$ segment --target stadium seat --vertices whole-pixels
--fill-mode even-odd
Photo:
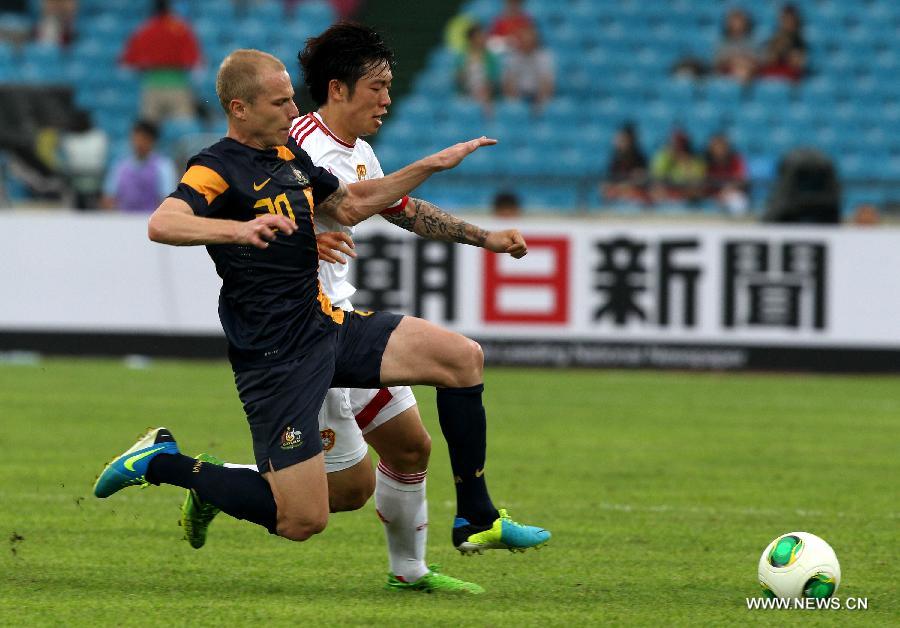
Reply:
[[[744,92],[744,88],[734,80],[723,78],[712,78],[705,81],[698,91],[700,95],[704,97],[711,103],[721,109],[738,108],[743,100]]]
[[[438,110],[436,118],[439,120],[451,120],[455,124],[470,128],[477,128],[484,120],[484,112],[479,104],[471,100],[460,97],[454,97],[445,104],[445,106]]]
[[[791,97],[791,86],[787,81],[777,80],[761,80],[752,86],[751,96],[754,101],[761,104],[768,109],[775,110],[787,106]]]

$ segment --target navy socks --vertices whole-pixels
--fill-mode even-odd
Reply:
[[[483,384],[462,388],[437,388],[437,406],[441,430],[448,444],[451,466],[454,476],[457,499],[457,516],[477,525],[490,525],[499,515],[489,496],[484,476],[486,453],[486,417],[482,401]]]

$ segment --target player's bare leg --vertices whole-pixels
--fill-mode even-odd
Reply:
[[[325,473],[324,454],[321,452],[312,458],[279,470],[270,470],[262,475],[270,485],[277,509],[277,533],[286,538],[297,541],[302,541],[324,530],[327,524],[329,507],[328,498],[328,486]]]
[[[383,386],[414,384],[425,384],[439,387],[454,388],[467,387],[481,384],[483,379],[483,354],[479,344],[461,335],[419,318],[405,316],[391,335],[383,355],[380,375]]]
[[[431,438],[421,420],[417,406],[412,406],[364,435],[365,439],[375,450],[381,459],[394,471],[404,474],[413,474],[426,472],[431,451]]]
[[[330,512],[334,513],[357,510],[363,507],[375,491],[376,480],[370,455],[367,453],[362,459],[351,467],[337,471],[328,472],[327,477]]]
[[[517,524],[510,519],[506,512],[495,507],[488,493],[485,475],[486,443],[486,418],[482,402],[483,382],[483,354],[480,346],[474,341],[421,319],[407,316],[403,318],[390,337],[383,355],[380,374],[382,385],[413,384],[429,384],[437,387],[437,402],[440,425],[448,445],[457,494],[457,514],[453,532],[453,544],[463,553],[481,552],[485,549],[523,550],[529,547],[538,547],[549,541],[550,533],[542,528]]]

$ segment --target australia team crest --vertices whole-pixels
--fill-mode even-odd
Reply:
[[[310,182],[308,178],[305,174],[291,164],[291,169],[295,177],[301,186],[309,186]]]
[[[290,450],[302,446],[304,442],[302,431],[294,429],[292,426],[288,426],[283,432],[281,442],[281,448],[284,450]]]

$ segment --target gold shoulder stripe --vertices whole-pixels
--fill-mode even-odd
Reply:
[[[205,166],[195,165],[189,168],[180,181],[186,184],[205,197],[208,204],[212,204],[215,199],[221,194],[227,190],[229,186],[223,178],[215,171]]]
[[[276,148],[279,158],[285,161],[291,161],[295,159],[295,155],[287,147],[282,145]]]

